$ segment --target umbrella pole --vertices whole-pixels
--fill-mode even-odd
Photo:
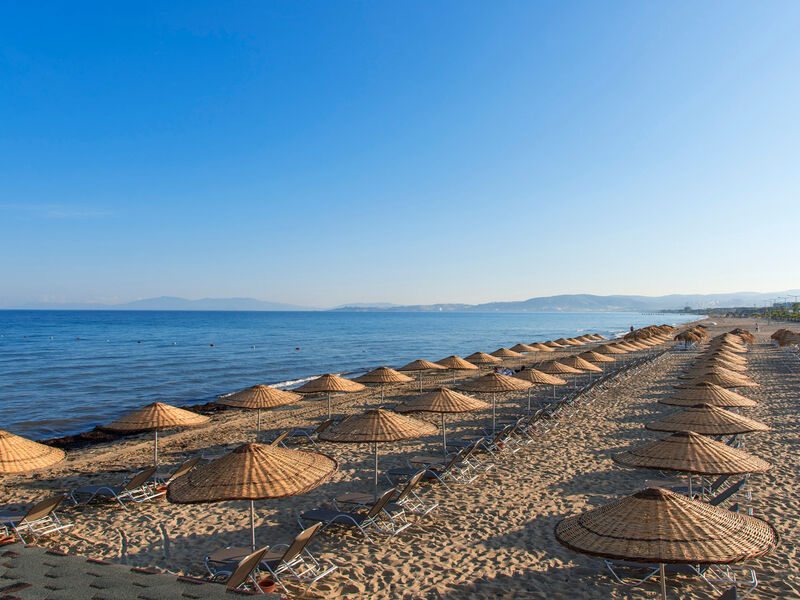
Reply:
[[[492,398],[492,431],[494,432],[496,429],[496,393],[493,393]]]
[[[665,572],[664,563],[660,563],[659,569],[660,571],[660,580],[662,600],[667,600],[666,584],[665,577]]]
[[[453,376],[453,384],[457,383],[456,382],[456,370],[454,369],[452,370]]]
[[[260,434],[261,416],[260,414],[261,410],[261,408],[257,409],[257,427],[256,442],[258,439]]]
[[[374,490],[377,494],[378,482],[378,444],[376,441],[374,444]]]
[[[529,386],[528,390],[528,394],[527,411],[529,414],[531,411],[531,389]]]
[[[447,452],[446,451],[446,442],[445,419],[445,414],[443,411],[441,414],[442,440],[443,446],[443,456],[447,457],[446,456]]]
[[[688,478],[689,479],[688,484],[688,494],[689,498],[693,498],[692,481],[692,475],[693,474],[689,473]]]
[[[254,510],[254,501],[250,499],[250,514],[251,536],[251,549],[254,553],[255,549],[255,533]]]
[[[420,370],[419,379],[419,391],[421,394],[423,390],[423,386],[422,381],[423,375],[421,371]]]
[[[328,399],[327,408],[328,413],[326,418],[330,419],[331,417],[331,392],[328,392],[328,396],[327,401]]]
[[[384,385],[385,384],[381,383],[381,404],[383,404],[384,400]]]
[[[154,448],[154,466],[158,466],[158,429],[155,429]]]

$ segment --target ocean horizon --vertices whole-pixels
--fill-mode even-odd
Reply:
[[[662,323],[673,324],[697,320],[702,316],[673,313],[650,314],[621,312],[544,313],[271,311],[166,311],[0,310],[0,383],[6,392],[0,406],[0,421],[8,431],[36,439],[76,434],[108,422],[129,411],[156,400],[180,406],[211,401],[218,395],[261,383],[288,389],[325,372],[355,374],[383,365],[397,367],[420,357],[434,362],[454,353],[463,356],[478,350],[490,352],[500,347],[596,332],[611,338],[624,334],[630,328]]]

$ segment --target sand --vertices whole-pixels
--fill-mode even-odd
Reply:
[[[637,491],[654,472],[621,468],[611,461],[611,453],[663,436],[644,429],[643,424],[676,409],[657,404],[657,399],[670,394],[678,375],[697,353],[677,350],[641,371],[515,455],[502,457],[494,469],[471,485],[455,487],[451,492],[430,485],[423,495],[441,505],[433,517],[420,521],[393,539],[370,544],[357,534],[324,532],[312,545],[313,552],[339,565],[339,570],[308,595],[313,598],[485,599],[504,598],[654,598],[659,594],[656,582],[632,590],[610,579],[601,561],[569,551],[556,542],[552,531],[560,518]],[[63,517],[76,525],[68,533],[40,543],[49,547],[136,566],[154,566],[180,574],[202,575],[204,555],[227,545],[246,545],[249,538],[247,504],[240,502],[187,506],[159,500],[124,510],[110,503],[63,510]],[[796,404],[800,391],[800,364],[785,361],[783,351],[770,344],[769,335],[780,326],[761,326],[756,345],[748,354],[748,375],[761,386],[742,391],[761,404],[743,413],[768,423],[773,431],[748,436],[748,450],[776,465],[769,473],[753,476],[750,485],[753,515],[769,520],[782,535],[782,544],[772,555],[747,564],[756,570],[760,583],[752,598],[800,598],[800,560],[794,551],[800,536],[795,503],[800,444]],[[20,506],[49,493],[107,480],[115,484],[153,459],[151,433],[72,453],[63,465],[33,476],[5,478],[3,496]],[[257,543],[262,544],[287,543],[298,531],[296,514],[326,503],[341,491],[369,491],[373,456],[366,445],[321,444],[318,449],[338,459],[341,468],[331,482],[301,497],[256,503]],[[197,453],[218,454],[254,437],[255,412],[226,411],[215,417],[209,427],[160,435],[161,462],[174,465]],[[325,400],[304,402],[262,414],[266,438],[284,429],[318,422],[325,409]],[[440,436],[381,446],[380,470],[405,465],[406,457],[440,452]],[[671,577],[667,585],[673,598],[678,592],[697,599],[717,597],[708,585],[694,577]],[[352,412],[381,403],[378,389],[336,398],[335,411]],[[489,413],[448,416],[448,439],[471,431],[491,417]],[[415,383],[386,388],[386,405],[418,392]],[[524,393],[499,401],[500,414],[512,415],[527,402]],[[752,320],[718,319],[712,335],[740,326],[755,332]],[[426,389],[453,381],[450,371],[425,378]],[[536,355],[538,360],[554,359],[587,350],[583,347]],[[543,398],[553,395],[550,386],[539,386],[535,393]],[[439,415],[417,414],[437,424]]]

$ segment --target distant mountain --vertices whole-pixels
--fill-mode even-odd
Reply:
[[[627,295],[616,295],[602,296],[587,294],[561,295],[531,298],[523,301],[497,302],[478,304],[462,304],[400,305],[388,303],[352,303],[329,310],[355,312],[377,312],[381,311],[412,312],[604,312],[613,311],[650,312],[664,310],[680,310],[688,306],[693,309],[703,309],[721,307],[751,307],[782,298],[800,296],[800,289],[772,293],[742,292],[724,294],[647,296]],[[324,309],[246,298],[208,298],[193,300],[175,297],[158,297],[117,304],[83,303],[31,303],[0,307],[9,309],[76,310],[144,310],[229,311],[315,311]]]
[[[453,312],[603,312],[611,311],[646,312],[665,310],[680,310],[688,306],[695,309],[722,307],[741,307],[757,305],[784,296],[800,295],[800,289],[773,293],[743,292],[724,294],[701,294],[682,295],[678,294],[654,297],[650,296],[622,295],[603,296],[584,294],[562,295],[532,298],[524,301],[494,302],[474,305],[466,304],[443,304],[394,306],[387,308],[349,306],[335,310],[364,311]]]
[[[321,309],[276,302],[264,301],[251,298],[207,298],[195,300],[167,296],[116,304],[88,303],[29,303],[5,308],[41,310],[161,310],[170,311],[174,310],[185,311],[304,311]]]

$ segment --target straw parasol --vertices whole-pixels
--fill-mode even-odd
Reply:
[[[460,413],[489,409],[489,404],[481,400],[454,391],[444,387],[440,387],[435,390],[412,399],[398,406],[396,410],[400,412],[426,412],[441,413],[442,444],[443,453],[446,457],[446,440],[445,413]]]
[[[664,564],[729,564],[763,556],[773,550],[779,542],[778,532],[765,521],[747,515],[736,513],[659,488],[648,488],[634,494],[575,516],[565,518],[556,525],[555,538],[565,547],[584,554],[608,559],[660,565],[661,600],[667,599]]]
[[[261,418],[261,409],[270,409],[291,404],[299,400],[302,396],[293,392],[280,390],[264,385],[256,385],[245,389],[217,397],[217,403],[228,406],[247,409],[253,409],[257,411],[257,432],[260,432]]]
[[[154,431],[154,465],[158,465],[158,431],[177,428],[192,427],[203,425],[210,421],[209,417],[163,403],[155,402],[132,412],[101,428],[101,429],[120,432],[135,432]]]
[[[642,349],[638,347],[629,342],[625,341],[619,341],[613,343],[614,347],[625,350],[629,352],[636,352]]]
[[[708,372],[690,380],[678,384],[674,387],[681,388],[692,387],[702,383],[713,383],[725,388],[748,387],[758,387],[758,384],[738,374],[735,376],[718,372]]]
[[[486,353],[480,351],[469,355],[464,358],[473,364],[478,365],[484,365],[502,362],[502,359],[496,357]]]
[[[566,380],[548,374],[532,368],[528,368],[516,373],[513,377],[523,380],[532,384],[545,384],[553,386],[553,396],[555,399],[555,385],[566,385]],[[531,412],[531,392],[532,386],[528,390],[528,412]]]
[[[569,340],[562,337],[555,340],[553,341],[556,343],[562,346],[562,347],[571,346],[583,345],[584,344],[577,343],[573,340]]]
[[[326,441],[340,443],[372,443],[374,447],[374,486],[377,490],[378,480],[378,443],[405,440],[434,434],[437,430],[435,426],[427,422],[382,409],[371,409],[346,421],[330,427],[319,434],[318,439]]]
[[[385,366],[381,366],[361,376],[354,378],[353,381],[366,384],[369,383],[380,384],[381,398],[382,403],[384,399],[384,388],[385,384],[406,383],[414,380],[410,377]]]
[[[596,347],[594,351],[600,353],[610,355],[622,354],[626,354],[628,352],[625,350],[617,347],[609,343]]]
[[[552,360],[543,363],[537,366],[537,369],[542,372],[548,374],[572,374],[581,373],[582,371],[566,365],[558,361]]]
[[[419,390],[422,391],[423,375],[423,371],[438,370],[445,370],[444,366],[425,360],[420,359],[411,362],[398,369],[400,371],[419,372]]]
[[[741,363],[729,361],[724,358],[711,356],[713,357],[700,358],[695,361],[686,371],[700,371],[715,367],[720,367],[730,371],[743,372],[747,371],[747,366]]]
[[[496,426],[496,394],[500,393],[516,391],[523,391],[531,387],[532,383],[517,378],[496,373],[491,373],[464,383],[460,385],[460,389],[464,391],[482,393],[492,393],[492,429],[494,430]]]
[[[645,425],[648,430],[668,432],[691,431],[705,435],[729,435],[768,431],[769,427],[765,424],[749,418],[709,404],[700,403],[671,414]]]
[[[557,342],[550,340],[545,342],[544,341],[544,345],[555,349],[560,348],[564,348],[564,345],[561,344]]]
[[[51,447],[16,435],[0,429],[0,474],[15,474],[38,470],[57,464],[65,458],[65,452],[60,449]]]
[[[579,346],[586,345],[586,343],[580,339],[575,337],[571,337],[566,340],[569,345],[575,346]]]
[[[604,354],[590,350],[578,354],[579,357],[589,362],[594,363],[615,362],[615,360]]]
[[[703,375],[710,374],[717,374],[734,378],[739,378],[745,380],[749,380],[748,376],[742,372],[730,370],[718,365],[703,365],[690,367],[685,373],[679,375],[679,378],[686,379],[695,379]]]
[[[549,352],[553,352],[556,350],[542,343],[538,342],[535,343],[531,344],[531,347],[538,351]]]
[[[521,353],[513,351],[504,347],[502,347],[489,354],[496,357],[503,359],[521,358],[525,357]]]
[[[520,353],[527,353],[536,352],[537,348],[521,343],[519,343],[513,346],[512,346],[510,350]]]
[[[323,454],[252,443],[245,443],[229,453],[206,464],[198,466],[185,475],[176,479],[167,486],[167,501],[179,504],[192,504],[239,500],[248,500],[250,505],[251,549],[255,549],[254,501],[294,496],[308,492],[325,482],[337,471],[338,465],[335,460]]]
[[[479,370],[478,366],[456,355],[452,355],[436,362],[439,364],[453,371],[453,383],[455,383],[456,371],[459,370]]]
[[[602,369],[594,364],[578,356],[572,356],[559,360],[560,363],[578,370],[587,371],[602,372]]]
[[[600,334],[594,333],[596,334],[590,334],[595,340],[602,341],[609,339]]]
[[[349,379],[344,378],[338,375],[328,373],[310,381],[294,390],[295,391],[304,394],[312,394],[327,393],[327,407],[328,419],[331,419],[331,394],[335,392],[351,393],[363,390],[367,387],[362,384]]]
[[[750,454],[691,431],[681,431],[662,439],[646,443],[630,450],[615,454],[611,457],[615,462],[626,467],[655,469],[682,472],[689,474],[689,495],[692,496],[692,474],[707,475],[732,475],[766,471],[771,468],[771,464]]]
[[[704,403],[719,407],[750,407],[757,406],[758,403],[735,392],[712,383],[700,383],[695,386],[683,389],[669,398],[659,400],[659,403],[676,406],[692,406],[698,403]]]

